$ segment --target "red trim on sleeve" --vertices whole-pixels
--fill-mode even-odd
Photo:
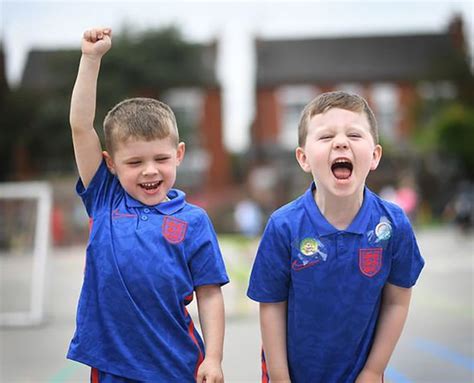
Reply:
[[[99,383],[99,373],[98,369],[92,367],[91,370],[91,383]]]
[[[199,353],[197,362],[195,368],[194,373],[194,377],[197,378],[197,373],[200,365],[203,361],[204,360],[204,356],[199,344],[195,335],[194,328],[194,324],[185,306],[184,305],[184,309],[185,317],[189,317],[190,322],[188,328],[188,333],[196,347],[197,347]]]
[[[270,381],[267,367],[264,353],[263,349],[262,347],[261,354],[261,362],[262,374],[262,378],[261,382],[264,383],[269,383]]]

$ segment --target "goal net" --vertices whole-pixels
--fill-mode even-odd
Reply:
[[[50,224],[52,204],[52,191],[50,185],[45,182],[13,182],[9,183],[0,183],[0,326],[28,326],[40,324],[44,318],[44,305],[46,276],[50,243]]]

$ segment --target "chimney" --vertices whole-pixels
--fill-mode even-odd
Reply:
[[[3,46],[2,42],[0,40],[0,97],[1,99],[3,95],[7,93],[8,89],[8,84],[6,78],[5,58]]]
[[[452,42],[454,46],[458,51],[464,55],[466,55],[466,46],[464,36],[464,29],[462,17],[460,14],[456,14],[451,20],[448,27],[448,32],[451,37]]]

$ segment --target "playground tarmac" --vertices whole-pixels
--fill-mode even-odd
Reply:
[[[417,236],[426,264],[418,284],[414,288],[412,304],[405,330],[387,369],[386,383],[465,383],[474,382],[474,303],[473,299],[474,253],[474,235],[461,235],[452,226],[417,230]],[[82,281],[84,262],[84,247],[54,249],[50,256],[44,322],[35,327],[0,327],[0,383],[67,383],[89,381],[89,367],[66,360],[65,355],[74,330],[76,305]],[[226,304],[227,321],[223,367],[226,383],[259,383],[260,376],[259,363],[260,341],[257,305],[245,297],[247,278],[255,248],[255,243],[242,246],[227,240],[222,240],[222,249],[232,282],[223,288]],[[19,291],[9,291],[3,288],[0,292],[3,307],[12,306],[19,298]],[[1,270],[1,279],[9,279],[9,270]],[[195,306],[189,311],[195,316]]]

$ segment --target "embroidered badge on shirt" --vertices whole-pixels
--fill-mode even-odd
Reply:
[[[320,262],[321,260],[326,261],[328,255],[323,251],[324,245],[319,241],[317,239],[308,237],[300,241],[297,247],[299,251],[298,254],[298,259],[293,261],[292,268],[296,271],[312,266]]]
[[[305,255],[306,256],[311,256],[317,253],[318,251],[318,244],[316,239],[310,238],[306,238],[301,241],[299,249],[301,253]]]
[[[162,229],[162,233],[166,240],[171,243],[174,244],[180,243],[184,240],[188,225],[188,222],[183,221],[169,216],[165,216],[163,220]]]
[[[392,229],[390,223],[386,222],[381,222],[376,226],[375,231],[376,238],[380,241],[387,240],[391,237],[391,235]]]
[[[382,258],[383,248],[370,248],[368,249],[359,249],[359,267],[361,272],[365,275],[369,277],[373,277],[381,270],[382,264]]]
[[[381,217],[379,222],[376,226],[374,230],[368,231],[367,236],[370,244],[377,244],[381,242],[386,241],[390,239],[392,235],[392,227],[390,221],[385,217]]]

